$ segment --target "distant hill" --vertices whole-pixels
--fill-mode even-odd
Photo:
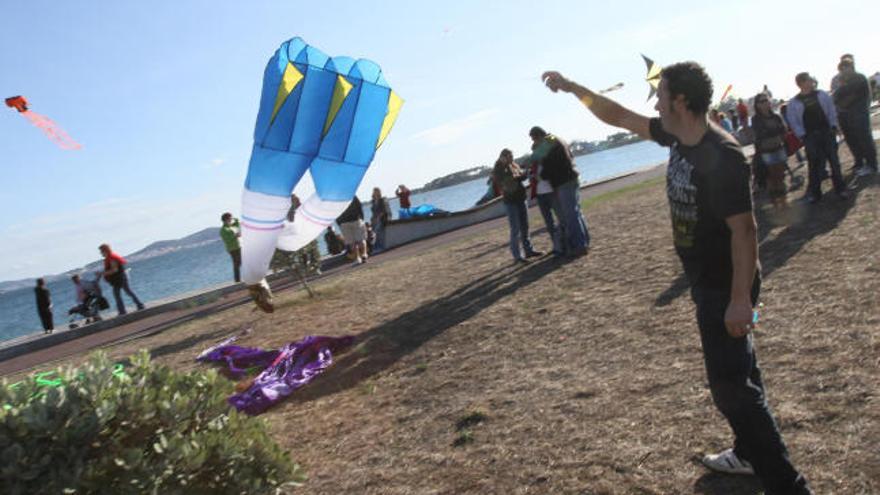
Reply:
[[[439,189],[452,186],[482,177],[487,177],[492,173],[492,168],[487,166],[477,166],[437,178],[425,184],[423,187],[411,190],[413,194]]]
[[[210,227],[179,239],[158,241],[154,242],[140,250],[125,256],[130,261],[140,260],[150,258],[181,249],[189,249],[202,246],[214,242],[220,242],[219,231],[219,227]]]
[[[153,242],[144,248],[133,253],[123,256],[129,261],[136,261],[146,259],[184,249],[191,249],[215,242],[220,242],[218,227],[210,227],[179,239]],[[73,269],[63,273],[43,277],[48,282],[63,278],[69,278],[72,274],[87,271],[94,271],[100,269],[103,261],[99,260],[87,264],[82,267]],[[0,293],[16,290],[27,287],[33,287],[36,281],[35,277],[17,280],[0,282]]]

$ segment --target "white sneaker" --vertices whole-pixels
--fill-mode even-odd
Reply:
[[[702,462],[705,466],[712,470],[725,473],[732,474],[753,475],[754,471],[750,463],[740,458],[734,453],[733,449],[727,449],[718,454],[710,454],[703,457]]]

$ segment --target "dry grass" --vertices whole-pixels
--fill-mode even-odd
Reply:
[[[693,311],[671,243],[663,185],[655,182],[593,203],[587,213],[594,241],[590,256],[564,264],[545,258],[521,268],[510,263],[505,228],[377,266],[367,265],[317,287],[319,298],[310,301],[302,292],[280,294],[280,309],[267,317],[242,306],[150,337],[109,348],[112,355],[123,356],[142,346],[153,350],[158,360],[180,369],[198,369],[192,358],[204,347],[248,326],[254,330],[242,343],[270,348],[309,334],[358,335],[357,345],[315,382],[266,414],[276,437],[310,473],[305,493],[441,494],[528,493],[635,494],[673,493],[752,494],[761,491],[753,479],[710,475],[698,462],[699,455],[729,446],[732,438],[723,419],[714,409],[707,390]],[[819,493],[864,494],[880,492],[880,309],[880,210],[880,189],[876,178],[847,203],[830,197],[815,207],[795,205],[789,224],[773,223],[763,208],[759,211],[762,258],[766,275],[762,298],[764,305],[757,343],[770,399],[795,462]],[[542,233],[535,243],[547,249],[549,240]]]

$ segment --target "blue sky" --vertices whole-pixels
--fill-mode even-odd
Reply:
[[[33,111],[49,116],[84,147],[76,151],[62,151],[11,109],[0,113],[0,205],[5,213],[0,221],[0,280],[58,273],[98,258],[96,246],[106,241],[125,254],[156,240],[179,237],[218,223],[221,211],[238,211],[265,63],[280,43],[296,35],[329,54],[371,59],[382,65],[389,83],[406,101],[394,130],[376,157],[361,186],[361,198],[375,185],[390,193],[399,182],[416,187],[437,176],[476,165],[490,165],[502,147],[526,150],[528,128],[537,124],[568,139],[598,139],[616,131],[599,123],[570,98],[549,93],[538,80],[542,70],[557,69],[597,90],[622,81],[626,85],[613,97],[639,111],[651,113],[640,52],[663,64],[690,58],[704,63],[715,81],[717,95],[730,83],[738,95],[751,96],[767,83],[777,97],[794,94],[793,74],[811,70],[826,87],[841,53],[854,52],[858,69],[869,75],[880,69],[878,2],[714,2],[455,1],[433,2],[197,1],[174,2],[3,0],[5,19],[0,35],[0,96],[26,95]],[[296,189],[303,194],[312,190],[308,175]]]

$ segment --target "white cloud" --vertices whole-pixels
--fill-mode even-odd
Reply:
[[[413,135],[412,138],[423,142],[435,147],[453,143],[468,133],[486,126],[494,116],[500,113],[500,110],[496,108],[489,108],[471,114],[466,116],[419,132]]]

